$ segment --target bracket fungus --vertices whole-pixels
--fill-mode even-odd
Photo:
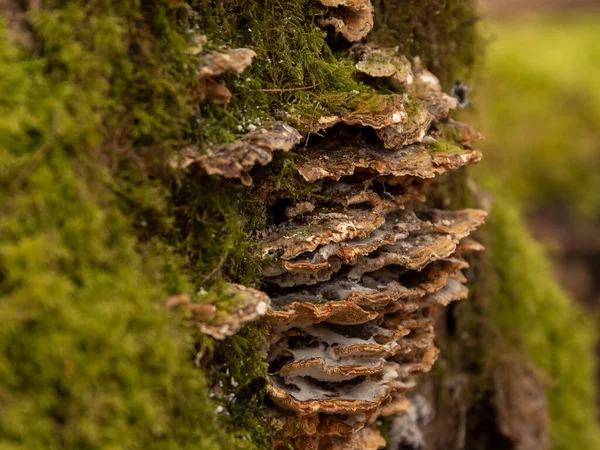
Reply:
[[[359,59],[355,66],[356,70],[375,78],[381,78],[394,81],[402,86],[405,92],[401,94],[359,93],[325,95],[316,111],[318,115],[294,117],[299,127],[314,132],[325,130],[341,123],[353,127],[368,127],[374,129],[386,149],[399,149],[410,144],[421,143],[428,140],[432,122],[447,120],[449,113],[459,106],[458,99],[443,92],[440,82],[432,73],[423,68],[420,62],[416,58],[414,74],[411,70],[410,62],[404,57],[396,54],[396,50],[375,48],[365,45],[356,46],[352,51]],[[449,128],[453,128],[472,142],[481,136],[471,128],[461,128],[450,120]]]
[[[424,68],[419,58],[415,58],[413,66],[414,68],[414,80],[411,89],[411,95],[422,101],[426,106],[429,112],[434,115],[437,119],[442,119],[447,118],[450,111],[458,108],[459,104],[458,100],[450,95],[443,92],[440,82],[431,72]]]
[[[392,49],[374,49],[362,46],[356,69],[372,77],[393,78],[407,89],[407,94],[360,94],[336,95],[321,102],[317,117],[297,119],[298,128],[325,132],[305,145],[291,175],[314,187],[314,194],[309,200],[279,191],[275,200],[265,202],[273,208],[285,204],[278,220],[262,233],[261,242],[265,263],[263,271],[264,288],[271,300],[267,356],[269,378],[266,390],[278,412],[272,412],[279,431],[276,448],[317,449],[383,448],[385,443],[375,425],[378,417],[410,413],[412,400],[407,396],[418,382],[418,375],[429,371],[440,353],[435,346],[435,318],[439,309],[468,296],[463,270],[470,266],[463,256],[483,248],[469,235],[485,221],[486,212],[477,209],[443,210],[427,205],[426,196],[434,177],[480,160],[482,154],[471,145],[481,137],[472,127],[448,119],[449,112],[456,107],[456,100],[443,92],[437,79],[416,62],[414,74],[408,61]],[[331,1],[329,6],[346,7],[360,3]],[[416,418],[407,416],[404,421],[415,426]]]
[[[324,27],[332,26],[335,32],[341,34],[344,38],[350,42],[355,42],[361,40],[370,32],[373,27],[373,7],[370,0],[320,0],[323,5],[327,8],[325,15],[320,19],[320,25]]]
[[[265,315],[270,306],[270,298],[263,292],[238,284],[229,283],[222,290],[222,292],[209,292],[204,304],[186,303],[184,306],[192,312],[191,322],[195,325],[204,333],[218,340],[222,340],[233,335],[244,325],[257,320]],[[207,317],[201,318],[193,311],[199,306],[203,307],[210,306],[214,313]],[[214,300],[226,298],[228,307],[224,310],[218,310],[215,306],[211,304],[211,296]]]
[[[272,122],[259,127],[243,136],[240,140],[230,143],[208,148],[203,155],[197,147],[187,147],[182,150],[171,163],[172,167],[181,169],[192,166],[198,167],[209,175],[217,175],[228,178],[238,178],[246,186],[252,185],[252,179],[248,173],[256,164],[265,165],[271,162],[273,151],[289,151],[301,141],[301,135],[292,127],[282,122]]]
[[[406,121],[408,117],[405,106],[406,99],[399,94],[347,93],[345,94],[332,94],[324,96],[321,107],[316,111],[321,113],[316,117],[310,116],[301,116],[296,119],[300,127],[312,132],[316,132],[330,128],[340,123],[352,126],[368,127],[378,130],[389,126],[393,126]]]
[[[197,76],[201,83],[199,92],[201,102],[208,99],[217,104],[228,104],[231,98],[231,93],[224,83],[218,81],[213,78],[228,72],[238,74],[242,73],[251,63],[256,54],[253,50],[244,48],[234,49],[230,49],[222,51],[211,51],[206,54],[202,53],[202,46],[203,40],[201,40],[196,53],[201,57],[202,62],[197,72]]]
[[[403,55],[399,54],[397,49],[385,48],[379,48],[367,45],[355,45],[351,51],[357,61],[355,67],[357,71],[374,78],[382,78],[387,79],[392,85],[396,85],[407,87],[411,86],[413,82],[413,75],[410,61]]]
[[[200,68],[197,75],[202,78],[210,77],[224,74],[226,72],[230,72],[240,74],[251,64],[254,57],[256,57],[256,53],[252,50],[243,48],[237,49],[230,49],[224,52],[213,51],[203,56],[205,63]]]
[[[404,415],[394,426],[418,426],[410,393],[417,384],[419,375],[429,371],[437,359],[435,319],[439,309],[467,297],[466,277],[462,271],[470,266],[464,256],[483,248],[470,234],[485,221],[486,212],[477,209],[443,210],[426,202],[435,177],[481,160],[481,152],[472,146],[482,136],[470,126],[448,118],[458,101],[442,91],[439,81],[416,60],[412,64],[396,50],[356,44],[351,50],[358,75],[365,77],[384,79],[404,93],[342,93],[323,95],[312,114],[288,116],[296,128],[282,122],[266,124],[232,143],[209,148],[203,153],[193,148],[184,149],[172,166],[196,168],[207,174],[240,179],[244,185],[252,186],[251,169],[272,161],[273,151],[291,151],[303,138],[298,131],[319,133],[298,149],[299,156],[285,171],[286,183],[275,182],[268,171],[256,171],[258,183],[254,191],[264,202],[268,222],[257,238],[262,249],[264,293],[231,285],[230,294],[243,299],[243,305],[218,320],[199,322],[200,329],[219,340],[234,333],[242,324],[256,319],[264,312],[269,316],[265,358],[269,366],[266,391],[272,401],[269,414],[277,430],[275,448],[317,449],[379,449],[386,445],[376,426],[378,417]],[[372,28],[372,6],[370,0],[320,0],[328,9],[320,24],[331,25],[349,41],[359,40]],[[202,73],[212,77],[225,70],[239,71],[230,65],[231,59],[213,53]],[[296,186],[308,187],[309,194],[297,195]],[[397,441],[403,432],[396,430]]]

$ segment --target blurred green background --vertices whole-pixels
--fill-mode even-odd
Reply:
[[[600,299],[600,7],[581,6],[579,2],[561,2],[559,9],[553,1],[539,2],[523,1],[520,8],[509,2],[483,10],[481,25],[486,42],[485,54],[472,93],[473,104],[465,113],[470,121],[476,124],[486,138],[480,145],[485,157],[474,172],[481,184],[514,202],[524,211],[534,235],[543,242],[554,263],[556,276],[570,293],[595,312]]]
[[[502,183],[514,198],[529,208],[560,204],[568,213],[580,219],[594,220],[600,208],[600,93],[600,12],[579,12],[525,13],[516,17],[484,21],[484,28],[488,41],[483,70],[477,83],[475,120],[488,138],[483,144],[486,155],[481,172],[490,173]]]
[[[491,289],[492,318],[503,337],[524,349],[542,371],[547,392],[552,450],[600,449],[600,429],[597,422],[599,377],[597,333],[600,301],[600,2],[557,0],[487,1],[483,1],[480,25],[485,41],[485,50],[472,85],[471,106],[462,111],[463,119],[476,125],[486,139],[478,144],[484,155],[482,162],[472,172],[484,192],[481,197],[492,206],[488,224],[492,238],[486,245],[498,277]],[[530,232],[537,241],[531,239],[519,220],[519,214],[523,215]],[[549,261],[544,260],[542,253],[549,255]],[[596,359],[590,354],[595,346]],[[595,372],[596,384],[591,383]]]

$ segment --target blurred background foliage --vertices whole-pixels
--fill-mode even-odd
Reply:
[[[600,302],[600,84],[600,46],[598,42],[600,26],[600,5],[592,2],[559,0],[494,2],[487,0],[483,2],[480,28],[486,41],[485,55],[473,81],[472,106],[463,111],[463,119],[475,124],[487,138],[479,144],[485,158],[472,172],[478,182],[491,196],[490,239],[487,243],[497,280],[492,281],[493,320],[497,328],[526,351],[546,377],[550,418],[551,449],[599,448],[600,438],[597,425],[591,419],[597,412],[594,390],[588,383],[598,364],[582,351],[597,346],[598,306]],[[525,218],[534,241],[516,217],[520,212]],[[581,312],[572,306],[573,298],[582,306]],[[543,252],[550,256],[550,266],[543,261]],[[573,380],[574,367],[581,376]]]
[[[476,84],[475,103],[475,120],[488,138],[482,145],[486,155],[478,172],[501,183],[510,195],[527,209],[559,204],[571,215],[582,220],[594,220],[600,209],[600,70],[600,46],[598,42],[600,23],[600,11],[580,12],[542,12],[523,14],[509,18],[485,20],[484,29],[488,37],[485,65]]]
[[[482,6],[481,30],[487,43],[484,58],[475,81],[472,96],[473,105],[464,113],[487,137],[480,145],[486,157],[473,172],[481,184],[507,198],[524,211],[535,237],[543,242],[554,263],[556,276],[568,291],[595,313],[600,302],[600,141],[600,48],[598,41],[600,26],[600,4],[583,0],[555,0],[512,2],[493,2],[485,0]]]

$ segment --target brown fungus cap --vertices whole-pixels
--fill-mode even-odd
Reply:
[[[392,149],[402,147],[411,144],[422,142],[434,118],[434,116],[425,106],[418,102],[413,102],[411,106],[411,111],[408,115],[406,121],[402,123],[393,125],[377,130],[377,135],[383,142],[385,148]]]
[[[324,97],[319,115],[315,117],[309,116],[297,116],[298,126],[312,132],[316,132],[330,128],[340,123],[355,127],[369,127],[377,130],[388,126],[400,124],[407,120],[408,116],[404,104],[405,100],[402,95],[396,94],[349,93],[333,94]]]
[[[465,237],[484,222],[486,215],[485,211],[472,209],[466,209],[453,212],[437,211],[438,218],[442,217],[439,222],[435,222],[429,227],[420,230],[407,238],[381,248],[376,256],[365,255],[358,258],[355,265],[347,276],[352,279],[358,279],[365,273],[374,271],[389,265],[398,265],[411,270],[421,270],[430,263],[439,259],[446,258],[454,253],[460,240]]]
[[[249,66],[251,65],[252,61],[256,54],[253,50],[244,48],[232,49],[222,51],[212,51],[202,56],[204,61],[198,71],[199,78],[206,78],[221,75],[227,72],[240,74]]]
[[[350,50],[357,61],[355,67],[358,72],[362,73],[374,78],[384,78],[406,87],[412,85],[413,81],[413,76],[411,63],[405,56],[398,53],[397,49],[389,48],[380,48],[370,45],[363,45],[357,44]]]
[[[480,243],[474,239],[470,237],[465,237],[467,238],[462,239],[457,247],[457,253],[460,254],[474,252],[479,252],[485,250],[485,247]]]
[[[366,365],[357,364],[343,365],[330,365],[325,357],[315,357],[313,358],[307,358],[285,365],[280,371],[280,375],[285,379],[304,376],[318,376],[321,381],[335,381],[337,382],[362,376],[372,375],[381,371],[385,363],[384,358],[374,364]]]
[[[360,431],[354,434],[349,438],[345,439],[336,437],[329,438],[319,445],[319,449],[326,450],[374,450],[383,449],[386,445],[386,441],[375,426],[370,426],[361,429]]]
[[[373,176],[382,175],[390,175],[396,177],[413,176],[421,178],[432,178],[451,169],[478,162],[481,158],[481,153],[476,150],[465,149],[455,145],[437,145],[433,139],[422,143],[390,150],[372,144],[344,145],[308,149],[304,154],[307,160],[298,164],[298,171],[306,181],[313,182],[326,178],[337,180],[343,177],[352,175],[360,169],[369,171]]]
[[[447,131],[453,139],[453,140],[462,145],[469,146],[478,141],[483,139],[483,135],[480,133],[473,127],[471,125],[450,119],[448,119],[441,124],[442,130]]]
[[[227,297],[229,305],[226,311],[222,311],[210,320],[206,321],[196,321],[195,323],[202,332],[216,339],[221,340],[233,335],[245,324],[256,321],[266,314],[270,306],[270,299],[268,295],[263,292],[242,285],[229,283],[220,294],[208,294],[217,296],[220,298]],[[190,304],[190,309],[195,304]]]
[[[276,284],[282,287],[289,287],[305,284],[309,285],[328,280],[345,265],[355,265],[348,273],[349,279],[356,279],[366,272],[372,272],[388,265],[399,265],[412,270],[420,270],[433,261],[447,257],[454,253],[460,240],[469,234],[485,220],[486,212],[479,210],[461,210],[452,212],[424,209],[432,217],[432,221],[419,219],[413,211],[397,211],[386,216],[384,223],[367,237],[321,246],[317,250],[302,254],[291,260],[279,260],[266,266],[264,272],[267,282]],[[310,237],[308,229],[305,236]],[[370,255],[377,250],[376,256]]]
[[[327,7],[326,15],[319,22],[322,27],[332,26],[336,34],[341,34],[344,38],[350,42],[355,42],[361,40],[370,32],[373,27],[373,7],[370,0],[320,0],[323,5]]]
[[[221,75],[227,72],[241,74],[252,62],[252,60],[257,54],[252,50],[244,48],[236,49],[230,49],[222,51],[212,51],[203,55],[202,48],[206,40],[203,36],[197,39],[197,45],[190,49],[191,53],[201,56],[202,62],[197,72],[199,83],[198,93],[200,101],[210,100],[217,104],[228,104],[232,95],[224,82],[215,80],[214,77]]]
[[[326,321],[333,324],[350,325],[366,323],[377,318],[379,314],[377,311],[369,310],[361,307],[350,301],[339,301],[335,302],[326,302],[319,304],[315,304],[303,302],[296,302],[291,304],[282,310],[269,311],[269,316],[272,321],[272,327],[275,329],[288,329],[294,327],[304,327]]]
[[[395,228],[393,221],[387,221],[365,238],[359,237],[345,241],[332,243],[324,245],[313,251],[303,253],[293,259],[285,260],[278,260],[265,266],[262,273],[266,277],[274,277],[288,272],[303,273],[315,273],[328,269],[341,263],[349,264],[355,262],[359,256],[366,255],[375,251],[382,246],[392,244],[399,240],[408,237],[408,231]]]
[[[406,204],[413,201],[420,202],[425,202],[424,183],[415,183],[413,179],[405,178],[404,183],[400,182],[395,184],[394,186],[390,185],[382,192],[376,192],[375,188],[382,188],[384,181],[375,179],[352,183],[339,181],[328,182],[323,188],[320,195],[329,201],[343,205],[345,207],[369,203],[374,211],[383,214],[404,208]]]
[[[297,203],[293,206],[286,208],[285,214],[287,218],[292,218],[303,215],[303,214],[314,211],[315,207],[314,203],[307,201]]]
[[[298,223],[285,223],[279,226],[272,232],[266,235],[262,242],[264,255],[276,254],[282,259],[290,259],[302,253],[315,250],[319,246],[367,236],[384,222],[383,216],[368,210],[345,210],[341,208],[316,210],[302,217],[302,221]]]
[[[409,287],[405,286],[402,281],[402,275],[389,267],[385,267],[377,271],[365,274],[360,281],[350,280],[344,275],[340,275],[329,281],[312,286],[308,286],[297,292],[289,292],[281,294],[272,294],[271,299],[274,312],[279,319],[274,323],[275,327],[282,326],[288,319],[292,325],[297,314],[302,314],[303,308],[296,309],[296,305],[309,304],[315,315],[319,317],[326,316],[331,313],[342,314],[338,308],[343,308],[334,304],[340,302],[351,302],[366,311],[376,310],[381,311],[391,304],[402,305],[403,309],[417,309],[411,301],[437,291],[446,285],[448,278],[455,275],[458,271],[468,266],[463,260],[456,258],[447,258],[429,265],[418,274],[418,281]],[[404,271],[410,275],[410,271]]]
[[[294,128],[282,122],[272,122],[259,127],[245,135],[239,141],[210,148],[203,154],[195,147],[187,147],[172,161],[171,166],[180,169],[192,166],[198,167],[208,175],[216,175],[228,178],[240,178],[243,184],[248,186],[252,185],[252,179],[248,173],[256,164],[265,165],[271,162],[273,151],[289,151],[301,141],[302,137]]]
[[[354,414],[368,412],[378,407],[389,398],[392,392],[406,392],[415,385],[411,382],[402,382],[397,379],[397,372],[400,368],[399,364],[389,361],[378,376],[370,376],[357,384],[344,384],[340,386],[340,391],[336,392],[300,377],[294,380],[294,384],[289,386],[284,383],[283,379],[271,377],[266,391],[276,404],[285,409],[292,410],[303,416],[316,413],[339,414]]]
[[[410,90],[412,96],[423,101],[426,107],[429,111],[437,119],[443,119],[447,117],[451,110],[458,108],[458,100],[455,98],[443,92],[440,81],[432,73],[425,69],[419,59],[416,57],[413,63],[414,71],[414,80]]]

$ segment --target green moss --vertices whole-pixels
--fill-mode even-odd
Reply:
[[[305,114],[310,115],[316,113],[315,115],[321,115],[335,113],[342,113],[351,112],[357,114],[363,114],[380,113],[389,108],[389,100],[391,96],[372,92],[361,93],[355,90],[354,92],[336,93],[325,94],[319,97],[317,105],[310,110],[306,110]]]
[[[403,104],[407,114],[409,117],[413,117],[419,114],[423,111],[424,107],[422,102],[418,100],[411,96],[408,96],[408,101],[405,101]]]
[[[452,154],[459,154],[463,151],[462,147],[451,140],[443,137],[439,137],[435,142],[431,142],[428,146],[430,153],[435,154],[447,153]]]
[[[288,152],[279,152],[275,154],[272,163],[257,172],[257,179],[260,179],[263,187],[271,193],[275,193],[281,190],[291,197],[296,201],[309,201],[323,198],[320,192],[320,188],[317,184],[308,182],[298,173],[297,165],[299,161],[305,161],[306,157],[302,153],[302,149]]]
[[[202,106],[196,132],[201,142],[214,142],[221,137],[223,127],[231,131],[231,137],[245,131],[249,125],[274,117],[278,117],[298,105],[310,108],[319,103],[319,95],[330,92],[368,91],[367,87],[354,80],[354,69],[345,52],[334,53],[326,42],[327,33],[317,26],[317,19],[324,9],[312,0],[295,0],[283,2],[276,0],[252,2],[202,0],[197,2],[200,28],[207,36],[211,46],[248,47],[258,53],[251,67],[239,77],[232,77],[228,83],[233,95],[231,103],[226,106]],[[308,88],[283,92],[268,92],[263,90],[275,89],[279,90]]]
[[[596,335],[593,324],[562,290],[555,279],[541,246],[531,238],[515,208],[498,195],[492,206],[485,243],[492,264],[488,273],[493,277],[489,281],[490,317],[497,328],[496,337],[500,343],[496,351],[501,354],[514,347],[521,348],[542,371],[545,378],[550,419],[551,448],[555,450],[600,448],[600,430],[596,422],[595,387],[595,363],[594,350]]]
[[[194,282],[198,288],[210,286],[213,282],[221,280],[234,281],[250,286],[255,286],[260,278],[261,263],[260,258],[255,258],[258,248],[257,243],[249,237],[252,232],[262,228],[265,220],[264,205],[254,201],[250,189],[230,180],[205,177],[199,183],[196,175],[186,175],[176,184],[173,195],[177,232],[173,237],[175,246],[184,254],[186,268],[197,277]]]
[[[477,15],[473,1],[465,0],[374,0],[375,14],[374,29],[368,38],[384,46],[399,46],[400,52],[410,57],[419,56],[429,69],[448,87],[458,78],[462,79],[469,78],[480,53],[480,43],[476,27]]]
[[[243,430],[248,430],[246,436],[254,442],[258,448],[265,449],[272,448],[271,436],[272,432],[272,425],[266,415],[266,408],[263,401],[264,393],[262,389],[267,378],[267,365],[265,361],[263,352],[266,346],[265,334],[268,329],[268,323],[264,321],[256,325],[246,326],[229,340],[216,344],[210,356],[211,380],[214,386],[218,386],[222,391],[223,405],[228,411],[230,419],[230,431],[239,433]]]
[[[53,3],[32,18],[41,57],[31,58],[0,38],[0,209],[0,447],[5,448],[206,448],[251,448],[247,443],[224,433],[207,394],[204,377],[192,364],[192,343],[178,320],[158,306],[170,293],[185,291],[189,282],[175,269],[179,261],[171,249],[142,231],[147,225],[138,220],[155,215],[158,229],[169,225],[162,210],[165,190],[151,182],[136,184],[148,174],[132,168],[142,161],[147,144],[158,152],[185,117],[165,110],[177,104],[178,86],[160,87],[178,62],[164,46],[182,44],[166,6],[156,2],[150,10],[122,3],[69,4],[58,10]],[[156,51],[164,54],[164,79],[152,80],[158,69]],[[132,43],[149,45],[143,57],[131,49]],[[141,102],[145,88],[156,93],[151,101]]]

